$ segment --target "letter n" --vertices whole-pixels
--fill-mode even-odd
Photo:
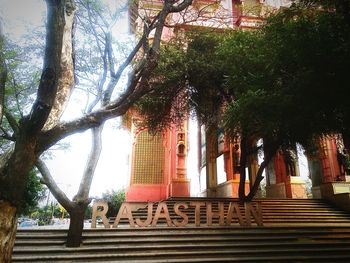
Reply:
[[[255,203],[255,209],[252,203],[248,202],[246,203],[245,204],[245,212],[246,222],[247,226],[251,226],[251,216],[252,216],[258,226],[263,226],[263,220],[261,204],[258,202]]]

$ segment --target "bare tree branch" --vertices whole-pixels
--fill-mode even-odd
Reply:
[[[168,0],[164,4],[162,9],[151,23],[150,28],[151,29],[155,28],[155,32],[152,47],[146,55],[137,65],[135,70],[130,73],[130,79],[127,90],[117,99],[107,104],[99,110],[90,113],[76,120],[70,122],[62,123],[54,127],[50,130],[42,133],[39,140],[37,151],[41,152],[47,149],[55,143],[67,136],[77,132],[82,132],[93,127],[97,127],[103,123],[108,119],[123,115],[134,103],[136,101],[149,91],[148,86],[146,81],[152,70],[156,67],[157,63],[158,54],[160,46],[162,31],[166,18],[172,6],[172,1]],[[141,46],[143,41],[141,38],[137,45],[133,50],[124,63],[124,68],[121,66],[116,73],[122,73],[126,66],[125,65],[129,64]],[[106,93],[105,101],[109,101],[111,93]],[[146,31],[142,37],[147,37],[150,32]],[[185,0],[188,6],[192,1],[190,0]],[[112,88],[107,92],[113,92]]]
[[[18,124],[16,120],[9,111],[5,108],[4,111],[4,115],[5,115],[8,122],[13,131],[15,136],[19,133],[19,128]]]
[[[85,168],[81,182],[79,188],[79,190],[76,196],[73,200],[79,202],[80,197],[84,200],[88,197],[95,169],[96,169],[102,149],[102,136],[101,136],[103,128],[103,125],[101,125],[97,127],[92,129],[92,148],[89,155]]]
[[[0,128],[3,133],[1,136],[3,138],[7,140],[14,141],[15,141],[15,137],[8,133],[9,132],[2,127],[0,127]]]
[[[171,5],[169,9],[169,13],[180,12],[187,8],[188,6],[192,4],[192,0],[183,0],[182,2],[177,5]],[[166,1],[164,2],[169,2],[173,3],[173,1]]]
[[[132,62],[136,55],[139,51],[142,46],[144,41],[146,40],[149,35],[150,31],[149,27],[148,29],[145,29],[142,36],[136,45],[125,60],[118,68],[117,72],[113,75],[111,76],[114,80],[115,84],[118,82],[122,74],[128,65]],[[104,104],[109,103],[110,100],[114,89],[115,85],[109,85],[111,86],[108,86],[105,92],[103,100]],[[120,101],[123,101],[124,97],[127,97],[130,93],[130,89],[127,89],[125,93],[121,96]],[[142,63],[137,64],[140,66],[141,64]]]
[[[16,104],[16,107],[22,119],[23,115],[23,112],[20,106],[20,96],[23,91],[27,89],[22,89],[18,87],[17,81],[14,75],[14,73],[15,72],[11,71],[9,73],[12,79],[12,84],[15,92],[14,92]]]
[[[110,71],[110,76],[114,76],[115,73],[114,68],[115,59],[114,58],[112,44],[112,37],[111,32],[108,32],[105,37],[106,49],[107,56],[109,69]]]
[[[62,42],[62,46],[60,62],[57,66],[60,70],[60,74],[59,78],[57,82],[57,91],[54,97],[54,102],[51,110],[45,125],[44,129],[48,129],[56,124],[59,120],[69,100],[72,91],[74,87],[74,82],[75,78],[74,73],[74,49],[73,45],[74,31],[74,20],[75,6],[74,1],[66,1],[66,12],[64,28],[64,32]]]
[[[23,120],[23,124],[27,134],[34,135],[42,129],[54,104],[56,94],[61,71],[61,58],[63,42],[63,35],[65,23],[64,16],[65,9],[62,5],[61,1],[50,0],[46,0],[48,12],[47,30],[46,37],[46,44],[43,69],[35,103],[33,105],[30,115]]]
[[[5,86],[7,78],[7,67],[5,61],[3,49],[4,49],[4,39],[2,29],[2,24],[0,19],[0,126],[3,118],[4,110],[5,88]]]
[[[39,158],[35,164],[41,174],[43,178],[43,183],[47,185],[54,197],[58,200],[60,200],[61,205],[65,207],[72,207],[71,201],[69,199],[66,195],[58,186],[52,176],[48,168],[44,162]]]

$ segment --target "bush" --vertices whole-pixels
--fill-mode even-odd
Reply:
[[[117,215],[122,203],[125,202],[125,190],[123,189],[119,190],[112,190],[102,194],[102,200],[107,202],[109,207],[107,214],[107,217],[114,217]]]

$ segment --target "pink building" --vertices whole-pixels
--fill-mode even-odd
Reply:
[[[154,135],[143,129],[138,128],[139,117],[133,112],[129,126],[133,138],[131,162],[131,177],[126,197],[128,201],[157,201],[171,197],[190,196],[190,181],[187,177],[188,127],[187,121],[179,127],[173,126],[165,132]],[[224,1],[202,0],[194,0],[192,7],[184,14],[171,14],[167,21],[173,26],[164,30],[162,38],[165,42],[176,33],[196,27],[211,27],[235,30],[239,28],[246,30],[255,29],[263,23],[266,15],[277,8],[289,5],[291,1],[281,0],[230,0]],[[204,149],[200,152],[199,160],[206,160],[202,167],[201,180],[205,182],[205,188],[200,195],[214,197],[238,197],[240,151],[239,146],[239,140],[223,136],[218,142],[217,131],[200,133],[203,139],[199,149]],[[337,190],[332,186],[347,182],[347,170],[340,161],[339,154],[344,152],[344,144],[339,136],[321,138],[316,152],[307,154],[312,185],[313,196],[317,198],[333,196]],[[266,197],[279,198],[307,198],[305,183],[300,177],[297,155],[296,151],[285,152],[279,151],[266,169]],[[136,33],[142,28],[142,22],[139,17],[145,16],[152,17],[162,7],[162,1],[158,0],[148,1],[139,1],[138,6],[134,6],[132,14],[138,11],[139,16],[133,16],[133,27]],[[250,178],[246,182],[246,192],[250,191],[248,186],[254,182],[259,165],[257,156],[249,156],[247,170]],[[226,181],[218,184],[217,171],[217,158],[222,155]],[[253,146],[258,141],[251,141]]]

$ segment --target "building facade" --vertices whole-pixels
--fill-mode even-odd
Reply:
[[[130,182],[126,197],[128,201],[157,201],[171,197],[190,196],[190,181],[187,177],[188,129],[188,122],[184,123],[178,127],[173,126],[163,133],[153,134],[142,128],[138,128],[139,117],[133,112],[129,128],[133,137],[130,176]],[[225,0],[221,1],[209,0],[194,0],[193,4],[185,14],[172,13],[167,19],[172,26],[165,28],[162,37],[165,42],[181,30],[189,30],[193,27],[208,27],[250,30],[258,28],[264,21],[264,17],[274,10],[289,6],[292,1],[284,0]],[[240,172],[240,145],[239,138],[230,138],[223,132],[201,130],[199,134],[199,163],[199,179],[205,183],[200,195],[212,197],[238,197],[238,191]],[[347,184],[350,162],[343,140],[339,134],[320,138],[315,150],[306,152],[309,169],[309,176],[312,182],[312,193],[314,198],[326,198],[331,199],[336,193],[350,192],[350,188]],[[308,198],[305,181],[301,179],[298,162],[298,155],[296,149],[279,150],[265,170],[266,182],[266,198]],[[140,17],[152,17],[162,8],[162,0],[142,0],[130,11],[133,28],[136,33],[142,31],[143,23]],[[246,168],[248,176],[245,183],[246,193],[255,180],[259,165],[259,159],[256,154],[248,156],[248,163]],[[218,158],[222,158],[225,174],[225,181],[218,183]],[[262,140],[250,140],[251,147],[256,146]]]

